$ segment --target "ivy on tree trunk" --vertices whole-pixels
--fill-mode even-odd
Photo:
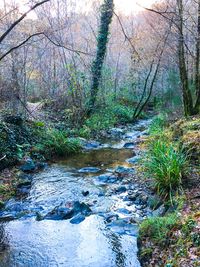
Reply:
[[[97,96],[100,82],[102,74],[102,69],[106,53],[109,34],[109,27],[111,23],[114,9],[114,5],[113,0],[104,0],[104,2],[101,7],[101,15],[99,31],[97,41],[97,48],[95,60],[93,61],[92,68],[92,82],[91,86],[90,97],[87,110],[87,115],[90,115],[93,111]]]

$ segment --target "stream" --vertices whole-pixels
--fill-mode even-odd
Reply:
[[[91,142],[83,140],[85,149],[80,153],[47,166],[44,170],[33,174],[24,174],[24,180],[31,179],[31,187],[27,197],[20,199],[12,199],[7,203],[5,211],[0,213],[0,267],[87,267],[140,267],[137,255],[138,250],[137,246],[138,222],[150,215],[152,211],[148,208],[145,190],[137,181],[137,177],[133,179],[135,173],[134,164],[139,159],[140,151],[133,152],[137,142],[141,137],[146,135],[150,120],[141,120],[135,124],[123,126],[109,130],[109,136],[98,142]]]

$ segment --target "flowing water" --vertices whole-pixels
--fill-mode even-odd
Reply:
[[[123,133],[121,139],[117,141],[112,137],[106,141],[107,144],[98,146],[94,149],[87,149],[79,154],[53,164],[40,173],[34,174],[31,189],[27,198],[21,201],[13,200],[9,201],[8,207],[9,212],[15,212],[18,219],[7,222],[0,223],[0,267],[55,267],[59,266],[70,267],[139,267],[140,264],[137,258],[137,239],[138,227],[136,223],[131,223],[127,220],[132,216],[140,216],[136,205],[125,200],[128,189],[134,190],[139,185],[135,184],[130,184],[125,180],[120,178],[121,172],[134,171],[131,164],[126,161],[128,158],[132,158],[134,154],[132,148],[124,148],[124,144],[129,142],[130,147],[133,141],[137,140],[138,136],[144,134],[145,129],[148,127],[149,121],[141,121],[134,125],[131,125],[123,129]],[[81,203],[85,203],[91,208],[92,212],[83,218],[80,223],[73,223],[69,220],[65,220],[45,219],[45,215],[49,214],[52,210],[70,201],[70,202],[77,201]],[[113,176],[114,171],[118,166],[125,167],[118,170],[118,176]],[[104,180],[103,174],[111,176],[111,180]],[[37,220],[38,213],[43,219]],[[92,167],[95,169],[81,169],[87,167]],[[109,216],[117,219],[115,220],[109,220]]]

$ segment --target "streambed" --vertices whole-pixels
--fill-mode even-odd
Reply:
[[[86,143],[84,151],[79,154],[57,162],[49,166],[44,170],[33,175],[31,189],[27,197],[22,200],[10,200],[7,204],[6,210],[0,217],[0,237],[1,241],[0,248],[0,267],[55,267],[59,266],[70,267],[140,267],[137,257],[137,246],[138,222],[149,215],[150,211],[147,204],[147,198],[142,187],[131,178],[135,175],[134,164],[139,155],[134,152],[134,146],[140,137],[146,134],[150,120],[142,120],[134,125],[112,129],[110,136],[99,143]]]

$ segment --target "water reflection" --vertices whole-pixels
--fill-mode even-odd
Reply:
[[[70,221],[47,221],[37,222],[33,220],[31,221],[19,221],[11,222],[6,226],[6,230],[9,235],[9,240],[12,245],[8,250],[9,257],[4,256],[3,261],[0,261],[0,267],[55,267],[59,266],[70,267],[140,267],[139,263],[137,260],[137,251],[133,249],[136,244],[136,238],[124,236],[120,237],[119,235],[113,233],[106,228],[103,218],[96,215],[92,215],[79,225],[73,225],[68,222]]]

